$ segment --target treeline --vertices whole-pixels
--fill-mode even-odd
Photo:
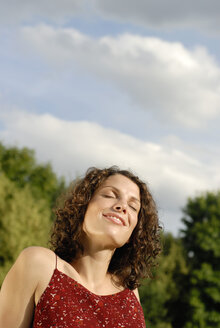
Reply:
[[[163,251],[159,259],[159,265],[154,269],[153,278],[144,280],[140,292],[141,301],[144,311],[148,328],[220,328],[220,228],[220,192],[205,192],[193,199],[189,199],[183,210],[183,217],[184,229],[179,233],[179,237],[175,238],[170,234],[162,234]],[[66,187],[64,179],[57,177],[49,164],[37,164],[33,151],[26,148],[6,147],[0,143],[0,285],[9,269],[22,249],[31,245],[39,245],[47,247],[48,238],[53,217],[53,209],[57,196],[63,192]]]
[[[53,217],[52,211],[56,198],[65,189],[65,184],[63,179],[58,179],[56,175],[49,164],[43,165],[37,164],[33,151],[26,148],[20,149],[15,147],[7,148],[0,143],[0,286],[5,275],[23,248],[33,245],[47,246],[48,238]]]
[[[141,290],[141,299],[143,306],[147,323],[147,327],[156,328],[220,328],[220,217],[220,191],[216,192],[206,192],[198,196],[193,199],[189,198],[187,203],[183,210],[183,218],[184,228],[180,233],[180,238],[174,238],[171,234],[163,235],[163,252],[159,260],[159,266],[155,270],[152,280],[146,280]]]

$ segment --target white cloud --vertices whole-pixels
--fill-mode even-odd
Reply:
[[[112,129],[107,129],[97,124],[84,121],[65,121],[48,114],[40,115],[19,111],[7,111],[4,109],[0,115],[4,127],[0,132],[0,139],[7,144],[15,144],[18,146],[26,146],[36,150],[37,158],[41,161],[51,161],[55,170],[58,174],[62,174],[72,179],[77,174],[83,174],[88,167],[93,166],[97,166],[101,167],[113,165],[118,165],[124,168],[130,168],[142,178],[149,183],[150,188],[155,196],[162,214],[162,219],[166,229],[175,232],[180,225],[180,214],[179,209],[186,203],[186,197],[190,196],[196,191],[217,188],[220,178],[218,167],[210,164],[205,165],[195,155],[184,153],[177,149],[149,142],[145,142]]]
[[[130,0],[119,0],[116,2],[109,0],[94,0],[95,6],[101,14],[109,18],[118,20],[123,22],[127,22],[154,28],[158,29],[165,28],[174,28],[178,27],[183,28],[193,28],[209,30],[219,34],[220,24],[220,2],[217,0],[195,0],[194,1],[188,0],[183,1],[169,0],[161,0],[157,1],[153,0],[138,0],[134,1]]]
[[[33,27],[26,27],[22,29],[22,36],[26,43],[30,46],[51,64],[69,69],[73,66],[78,66],[86,72],[90,72],[102,79],[110,81],[127,93],[132,100],[144,110],[150,111],[156,116],[160,117],[167,122],[174,122],[191,127],[201,127],[209,120],[219,116],[220,92],[220,69],[218,65],[205,48],[199,47],[192,50],[187,49],[180,43],[173,43],[150,37],[141,37],[136,35],[126,34],[115,37],[104,37],[97,39],[93,39],[72,29],[57,29],[44,25]]]

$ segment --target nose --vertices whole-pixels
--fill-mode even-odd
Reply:
[[[127,208],[125,204],[121,202],[119,204],[119,202],[113,206],[114,210],[119,212],[123,212],[125,215],[127,211]]]

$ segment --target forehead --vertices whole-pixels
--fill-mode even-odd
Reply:
[[[122,192],[126,192],[131,194],[131,196],[133,196],[139,199],[140,199],[140,192],[139,188],[137,184],[127,177],[123,175],[119,174],[116,174],[109,177],[101,184],[99,188],[108,187],[113,187],[117,189]]]

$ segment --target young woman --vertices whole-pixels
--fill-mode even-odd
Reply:
[[[106,169],[93,168],[88,170],[85,177],[77,182],[65,198],[64,205],[56,210],[56,217],[51,238],[51,250],[40,247],[30,247],[22,251],[17,260],[7,275],[3,283],[0,295],[0,328],[47,328],[86,327],[90,328],[104,327],[108,328],[125,327],[145,328],[143,312],[139,300],[137,287],[140,283],[140,279],[150,274],[150,269],[154,259],[160,250],[158,217],[156,207],[151,195],[145,183],[130,172],[111,167]]]

